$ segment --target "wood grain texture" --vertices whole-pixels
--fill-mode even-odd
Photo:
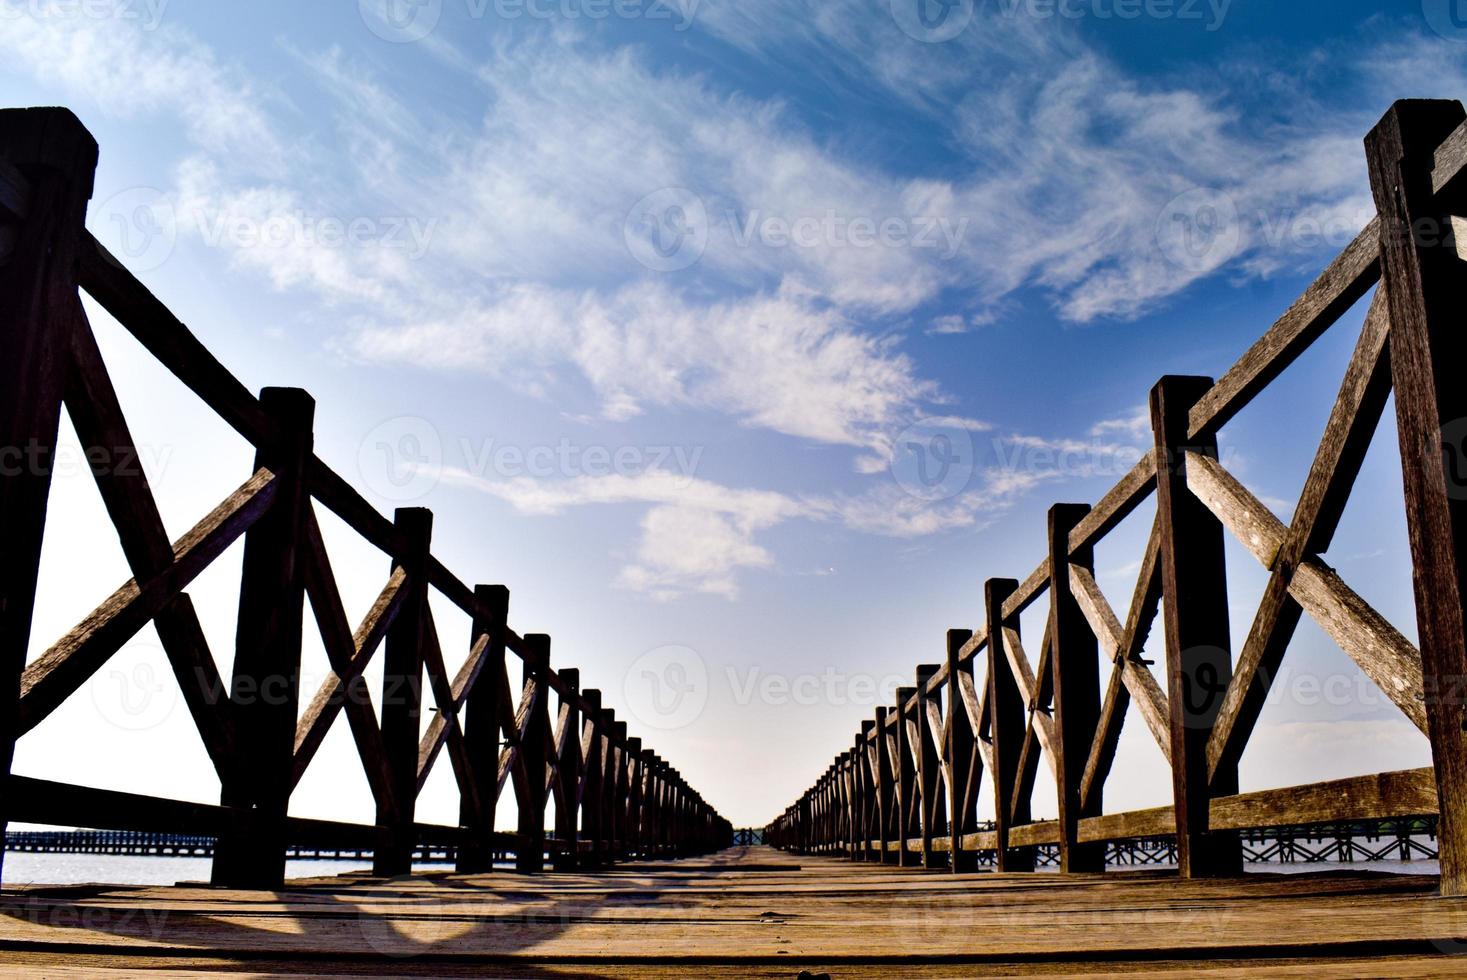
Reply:
[[[1438,148],[1460,130],[1467,115],[1460,103],[1440,101],[1398,101],[1366,138],[1366,154],[1380,226],[1381,263],[1392,328],[1391,357],[1419,636],[1428,685],[1426,711],[1442,809],[1441,842],[1442,889],[1449,896],[1467,896],[1467,701],[1461,693],[1467,673],[1467,497],[1461,472],[1462,426],[1467,423],[1467,393],[1459,374],[1467,353],[1459,316],[1464,298],[1461,260],[1442,238],[1449,215],[1437,196],[1435,169]]]
[[[1335,572],[1315,557],[1302,559],[1288,580],[1288,593],[1417,727],[1426,732],[1427,724],[1421,653],[1394,627],[1344,583]],[[1188,458],[1188,486],[1261,561],[1273,561],[1288,536],[1288,529],[1214,459],[1192,454]]]
[[[1461,915],[1455,907],[1434,898],[1435,879],[1419,875],[1386,878],[1362,872],[1292,875],[1262,874],[1215,881],[1183,881],[1158,870],[1074,876],[946,875],[817,857],[796,858],[755,847],[679,864],[631,865],[604,875],[560,874],[533,879],[432,873],[391,883],[350,876],[296,882],[280,893],[169,887],[20,888],[0,896],[0,949],[7,968],[39,975],[100,976],[103,969],[167,977],[238,971],[274,975],[412,976],[793,977],[803,970],[839,977],[1009,976],[1324,977],[1452,975]]]

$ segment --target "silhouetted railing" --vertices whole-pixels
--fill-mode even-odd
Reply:
[[[1467,472],[1461,465],[1467,437],[1467,334],[1462,325],[1467,276],[1451,227],[1463,208],[1467,129],[1459,102],[1398,102],[1365,141],[1378,215],[1283,316],[1222,378],[1164,377],[1149,394],[1154,447],[1097,505],[1057,504],[1050,512],[1045,557],[1025,580],[989,580],[975,628],[949,631],[945,663],[920,666],[894,707],[880,708],[810,789],[767,828],[766,839],[782,848],[966,870],[984,859],[1003,871],[1032,871],[1040,847],[1053,847],[1065,872],[1101,871],[1111,842],[1169,838],[1183,876],[1221,876],[1241,871],[1249,829],[1438,815],[1443,893],[1467,895],[1467,743],[1463,696],[1467,667]],[[1297,625],[1306,612],[1429,740],[1435,767],[1247,794],[1239,793],[1238,767]],[[1218,432],[1379,282],[1291,522],[1280,520],[1220,464]],[[1417,649],[1320,558],[1328,548],[1390,396],[1395,398],[1421,649]],[[1173,805],[1137,812],[1107,814],[1103,794],[1127,711],[1133,705],[1172,769]],[[1150,498],[1156,514],[1130,606],[1116,614],[1096,583],[1094,546]],[[1271,576],[1251,628],[1234,658],[1224,560],[1224,533],[1231,532]],[[1058,820],[1034,822],[1030,802],[1041,758],[1055,777]],[[1050,614],[1032,661],[1020,633],[1020,615],[1047,594]],[[979,829],[976,802],[985,772],[994,799],[994,828]],[[1158,612],[1165,621],[1157,676],[1145,654]]]
[[[51,475],[49,465],[23,467],[0,482],[0,828],[10,821],[211,836],[216,883],[242,887],[277,887],[291,846],[371,852],[379,875],[409,873],[415,851],[428,844],[452,845],[460,872],[489,871],[496,854],[513,853],[520,871],[541,871],[548,851],[557,867],[592,867],[634,855],[689,855],[725,847],[733,830],[672,767],[634,738],[574,669],[552,670],[548,635],[520,635],[508,626],[509,591],[501,585],[467,586],[431,555],[432,512],[405,508],[387,520],[313,453],[313,399],[303,390],[271,388],[254,397],[156,297],[84,230],[98,145],[71,112],[57,108],[0,111],[0,447],[24,448],[28,458],[46,460],[54,453],[63,404],[75,427],[134,576],[31,664],[26,661]],[[10,774],[15,741],[46,719],[149,622],[154,623],[221,784],[221,804],[209,806],[68,785]],[[145,474],[111,461],[138,456],[79,297],[79,287],[117,319],[157,360],[258,451],[253,470],[234,493],[177,542],[170,542]],[[330,728],[345,714],[377,807],[371,824],[290,819],[288,801]],[[229,545],[242,537],[245,551],[233,676],[221,678],[186,589]],[[317,507],[328,509],[383,553],[387,580],[363,623],[348,622],[317,520]],[[416,798],[445,750],[462,799],[458,826],[427,826],[415,821]],[[452,674],[428,601],[434,589],[473,619],[463,664]],[[299,689],[303,613],[308,600],[333,672],[308,700]],[[517,833],[495,833],[496,804],[511,783],[519,815]],[[385,668],[380,706],[375,705],[362,674],[380,649]],[[523,661],[522,683],[512,686],[506,654]],[[546,809],[554,802],[554,836],[546,838]],[[425,726],[424,682],[436,709]]]

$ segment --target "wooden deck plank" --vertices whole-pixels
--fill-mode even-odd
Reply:
[[[192,883],[173,887],[23,886],[0,892],[0,967],[36,975],[84,977],[119,968],[179,977],[243,969],[265,973],[369,974],[390,963],[392,973],[444,975],[492,964],[495,976],[549,975],[672,976],[695,965],[699,976],[889,975],[952,976],[980,963],[984,975],[1106,976],[1146,969],[1159,976],[1244,976],[1263,967],[1273,976],[1440,975],[1467,932],[1467,904],[1437,898],[1435,878],[1355,871],[1320,874],[1253,874],[1233,879],[1183,881],[1163,870],[1114,871],[1096,875],[936,873],[750,848],[685,862],[623,866],[605,875],[456,875],[432,872],[398,880],[352,875],[293,882],[280,892],[229,891]]]

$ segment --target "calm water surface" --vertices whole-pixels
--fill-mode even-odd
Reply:
[[[211,861],[207,858],[72,854],[42,854],[11,852],[5,856],[4,875],[6,884],[38,883],[51,884],[106,883],[113,884],[170,885],[180,882],[207,882],[210,876]],[[286,876],[293,878],[329,876],[353,871],[370,870],[370,862],[350,861],[289,861]]]

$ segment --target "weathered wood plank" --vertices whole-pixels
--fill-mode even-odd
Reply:
[[[1421,654],[1401,633],[1347,586],[1333,571],[1313,557],[1302,560],[1289,579],[1288,592],[1393,702],[1424,732],[1427,726]],[[1188,458],[1188,486],[1261,561],[1275,559],[1288,532],[1281,522],[1215,460],[1190,454]]]
[[[1390,393],[1391,382],[1387,346],[1389,323],[1383,292],[1377,291],[1294,513],[1293,521],[1275,556],[1268,585],[1239,658],[1208,747],[1209,770],[1237,764],[1260,713],[1303,610],[1288,592],[1293,571],[1308,554],[1325,551],[1332,539]]]
[[[1262,390],[1285,370],[1379,280],[1379,221],[1374,218],[1276,323],[1263,335],[1223,377],[1190,408],[1187,438],[1194,438],[1207,432],[1216,432]]]
[[[392,785],[382,738],[368,688],[362,674],[396,613],[404,577],[399,569],[367,615],[367,619],[354,636],[351,630],[314,512],[308,509],[304,545],[306,591],[332,670],[297,722],[292,764],[292,788],[298,785],[339,711],[344,708],[376,804],[391,804]]]
[[[1154,453],[1147,453],[1095,506],[1071,531],[1068,541],[1070,555],[1082,553],[1119,524],[1139,506],[1154,489],[1156,476],[1156,459]]]
[[[80,252],[79,284],[177,378],[238,433],[258,448],[269,435],[269,421],[259,401],[172,312],[95,239],[88,235]]]
[[[23,733],[35,727],[79,687],[216,558],[267,511],[275,499],[276,476],[262,469],[174,545],[174,561],[166,570],[143,583],[129,581],[70,632],[28,666],[22,678],[18,729]]]
[[[137,449],[95,339],[79,302],[74,308],[75,325],[71,333],[71,367],[65,395],[66,409],[88,458],[95,481],[135,579],[146,579],[163,571],[173,560],[173,549]],[[194,608],[187,594],[181,594],[157,613],[154,624],[192,718],[217,773],[225,777],[234,762],[232,705]]]

